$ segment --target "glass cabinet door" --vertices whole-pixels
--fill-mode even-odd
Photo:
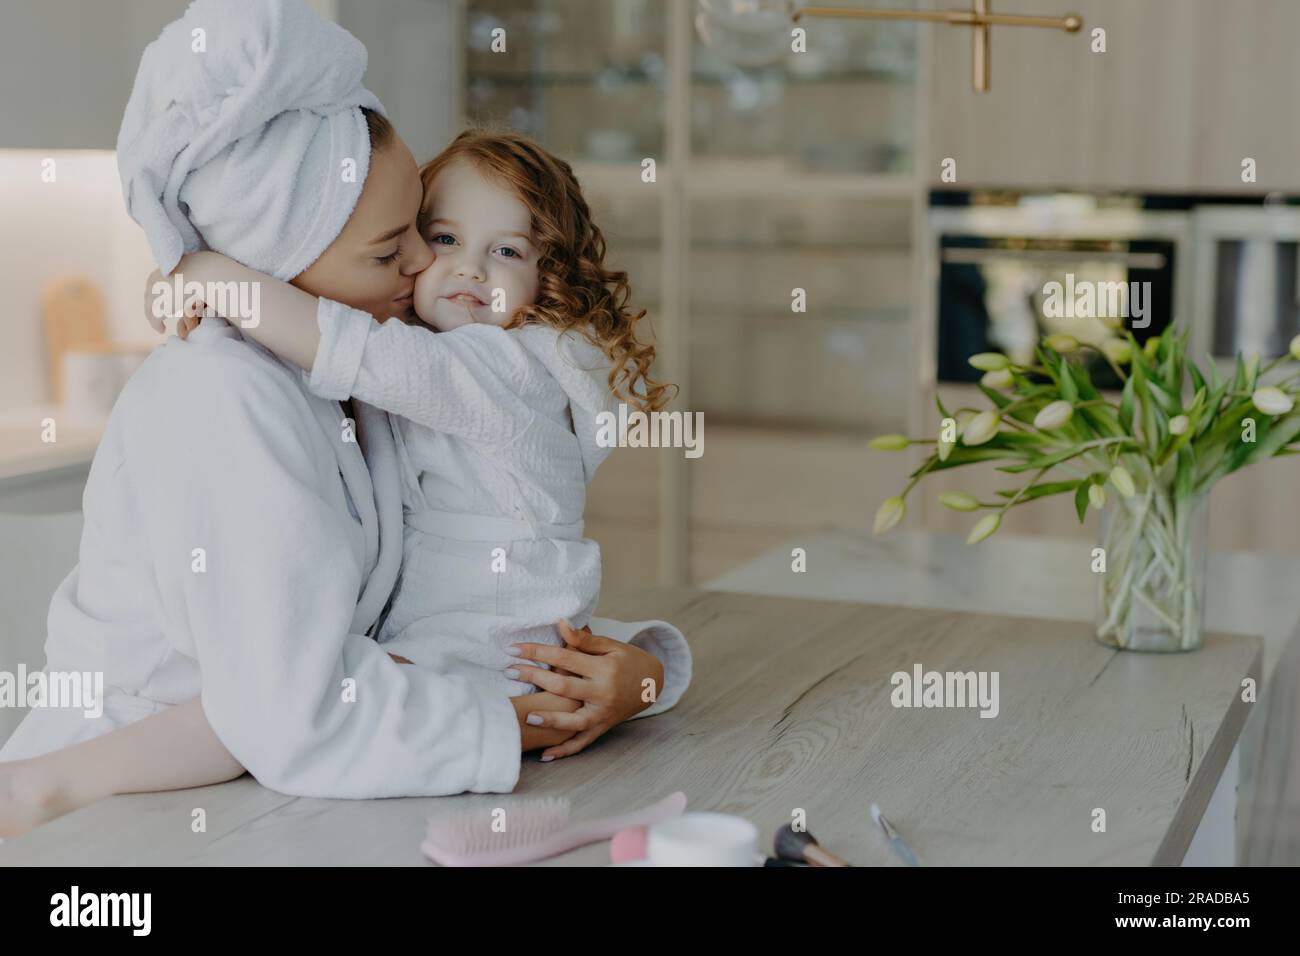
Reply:
[[[709,10],[735,6],[734,0],[701,0],[697,5],[691,80],[691,149],[694,168],[726,159],[734,171],[738,159],[766,172],[861,175],[907,174],[913,167],[917,28],[915,24],[808,18],[797,23],[807,34],[798,40],[791,36],[794,23],[774,24],[771,40],[777,41],[762,63],[750,64],[745,54],[761,46],[752,34],[733,41],[723,20],[715,24]],[[913,6],[906,1],[892,6]]]
[[[636,164],[643,157],[661,155],[664,141],[664,57],[666,6],[661,0],[476,0],[466,8],[466,71],[465,115],[470,122],[504,124],[528,134],[571,163]]]
[[[752,32],[735,37],[725,14],[738,6],[731,0],[700,0],[692,50],[690,101],[689,225],[689,332],[691,404],[719,423],[831,429],[900,430],[905,423],[910,370],[909,314],[913,222],[917,36],[915,24],[808,18],[798,23],[807,33],[798,52],[791,22],[774,17],[765,62],[750,62],[764,47]]]

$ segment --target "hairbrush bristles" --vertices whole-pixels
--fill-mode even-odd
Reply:
[[[570,823],[570,801],[565,798],[531,798],[513,801],[502,807],[487,805],[453,812],[441,817],[430,818],[422,848],[430,858],[444,866],[474,866],[511,865],[537,858],[529,850],[538,849],[549,838],[565,830]]]

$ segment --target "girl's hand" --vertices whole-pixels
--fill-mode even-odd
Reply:
[[[155,300],[154,287],[156,283],[168,283],[159,269],[154,269],[146,279],[144,294],[144,311],[146,318],[153,329],[160,334],[165,334],[166,330],[165,323],[166,315],[160,316],[156,315],[154,310]]]
[[[645,709],[655,700],[663,685],[663,667],[657,657],[635,646],[591,633],[588,626],[577,632],[565,622],[557,622],[557,630],[567,646],[560,648],[532,643],[519,643],[515,656],[543,662],[568,673],[514,664],[519,678],[544,690],[582,703],[574,713],[532,712],[528,719],[536,726],[574,731],[575,735],[564,743],[548,748],[542,755],[543,761],[579,752],[609,729]]]
[[[178,322],[176,331],[178,336],[183,340],[187,339],[189,334],[201,323],[206,306],[202,301],[196,299],[186,307],[185,313]]]
[[[166,334],[165,318],[169,317],[178,318],[176,333],[182,340],[187,339],[190,332],[200,324],[206,309],[206,304],[198,298],[186,303],[181,314],[158,316],[155,312],[155,295],[153,290],[156,283],[170,284],[158,269],[154,269],[147,278],[145,287],[144,308],[146,317],[153,329],[160,334]],[[186,256],[177,264],[176,271],[182,272],[187,261],[193,261],[191,256]]]

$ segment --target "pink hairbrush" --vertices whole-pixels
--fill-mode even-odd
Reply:
[[[649,806],[620,815],[584,823],[572,823],[569,818],[570,804],[567,798],[534,798],[513,802],[506,810],[504,831],[493,830],[494,817],[490,811],[481,807],[430,819],[421,850],[430,858],[443,866],[514,866],[549,858],[588,844],[613,838],[619,831],[632,827],[647,827],[682,813],[687,803],[685,794],[678,791]]]

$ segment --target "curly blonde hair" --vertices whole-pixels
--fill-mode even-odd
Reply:
[[[636,338],[636,326],[647,313],[628,306],[631,293],[627,272],[605,269],[606,242],[595,223],[570,166],[526,136],[512,131],[474,128],[463,131],[449,146],[419,169],[427,203],[421,213],[421,232],[425,231],[432,186],[438,174],[455,160],[468,160],[484,175],[505,184],[530,211],[534,243],[540,250],[538,261],[538,295],[535,303],[517,310],[509,327],[535,322],[560,330],[577,330],[611,359],[609,386],[613,394],[643,411],[659,410],[667,404],[677,386],[657,382],[648,374],[655,357],[655,347]]]

